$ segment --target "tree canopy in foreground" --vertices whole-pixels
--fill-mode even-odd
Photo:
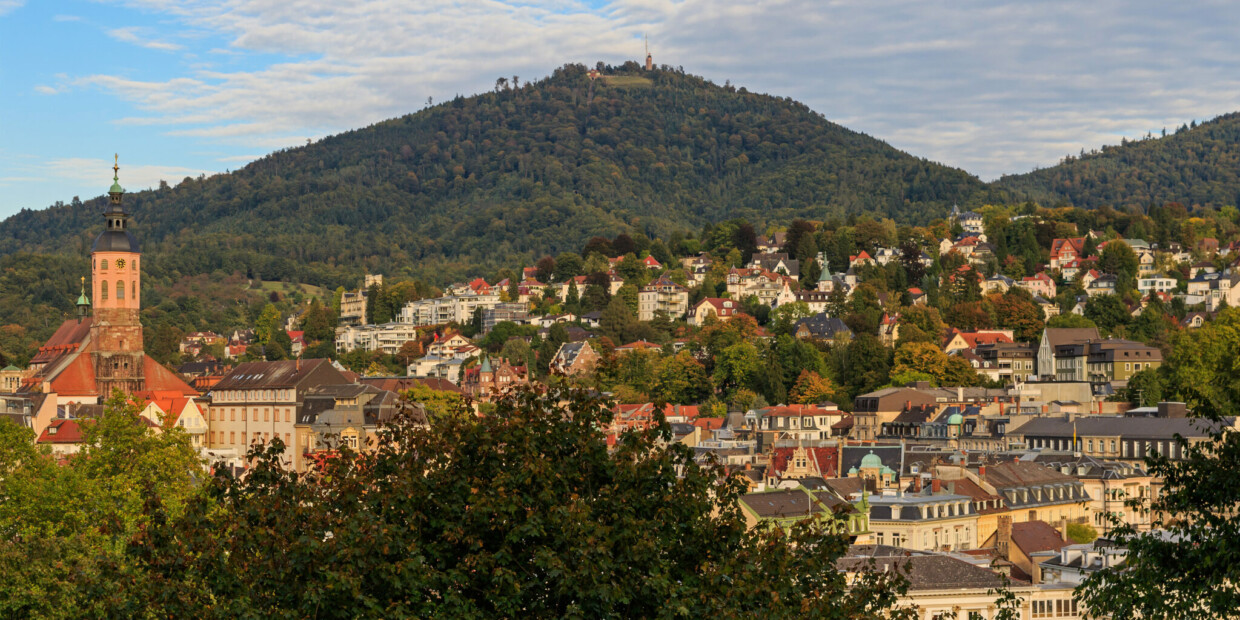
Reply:
[[[244,478],[219,471],[182,507],[162,496],[161,485],[148,485],[144,505],[112,552],[95,554],[88,566],[51,575],[69,608],[6,610],[31,615],[222,617],[789,617],[855,618],[905,616],[895,605],[906,584],[898,574],[866,573],[850,584],[833,564],[847,550],[848,538],[831,534],[823,522],[806,522],[785,533],[749,530],[736,504],[744,483],[721,476],[718,466],[698,466],[689,447],[671,443],[667,428],[625,434],[611,452],[600,429],[612,416],[606,402],[577,391],[545,393],[527,389],[502,400],[488,416],[478,419],[462,410],[437,417],[431,427],[399,422],[387,428],[374,452],[342,453],[317,471],[302,475],[278,468],[279,444],[251,452],[255,464]],[[25,569],[18,560],[36,541],[6,534],[0,569],[8,575]],[[42,457],[28,453],[19,468],[43,464]],[[46,543],[73,545],[72,532]]]

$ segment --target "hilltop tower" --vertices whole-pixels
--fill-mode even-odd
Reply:
[[[646,52],[645,63],[645,71],[651,71],[653,67],[652,55],[649,50],[648,37],[644,35],[645,48]]]
[[[131,394],[145,389],[143,339],[139,315],[140,305],[140,251],[138,243],[128,229],[128,216],[122,204],[124,189],[118,184],[119,164],[114,162],[114,182],[109,191],[108,209],[103,213],[106,228],[96,239],[92,248],[93,321],[91,325],[92,357],[98,394],[109,395],[114,388]]]

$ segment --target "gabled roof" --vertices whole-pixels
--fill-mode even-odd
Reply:
[[[66,319],[40,349],[31,360],[31,365],[48,363],[65,353],[75,351],[89,335],[93,317],[86,317],[80,322],[76,319]]]
[[[54,419],[49,423],[48,427],[44,429],[37,440],[37,443],[54,444],[74,444],[82,442],[82,434],[81,429],[77,421],[72,419]]]
[[[814,468],[821,477],[836,477],[838,470],[838,453],[836,447],[811,447],[805,448],[808,458],[813,461]],[[780,447],[774,449],[772,456],[772,472],[781,474],[787,470],[790,461],[797,448],[789,447]]]

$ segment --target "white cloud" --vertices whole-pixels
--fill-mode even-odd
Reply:
[[[126,164],[122,162],[119,175],[122,186],[128,191],[136,191],[148,188],[157,187],[160,180],[166,181],[171,185],[175,185],[187,176],[196,177],[202,174],[215,174],[211,171],[175,166],[140,164]],[[88,185],[98,185],[101,178],[105,178],[112,168],[113,160],[75,157],[56,159],[46,162],[43,166],[49,177],[68,180]]]
[[[33,88],[37,93],[47,95],[53,95],[59,92],[56,88],[46,85],[37,85]]]
[[[180,45],[156,39],[148,38],[142,34],[142,29],[135,27],[127,27],[123,28],[118,28],[107,31],[108,35],[116,40],[141,46],[145,48],[166,51],[177,51],[185,48]]]
[[[62,14],[58,14],[53,17],[53,21],[58,22],[79,22],[83,19],[79,16]]]
[[[1240,22],[1240,4],[1209,0],[1170,4],[1148,0],[1034,3],[981,0],[791,0],[757,3],[747,0],[616,0],[597,11],[568,0],[514,4],[491,0],[426,3],[391,0],[227,0],[129,0],[124,3],[155,13],[192,31],[213,33],[228,45],[210,44],[209,53],[234,55],[275,54],[285,60],[253,70],[196,70],[161,82],[102,74],[81,79],[132,102],[143,112],[125,123],[166,125],[177,135],[263,148],[298,144],[311,137],[356,127],[419,109],[429,95],[437,101],[490,88],[498,75],[539,78],[565,62],[620,62],[642,56],[642,34],[649,34],[655,60],[757,91],[797,98],[841,124],[885,140],[899,148],[989,177],[1053,164],[1065,154],[1233,110],[1240,101],[1240,49],[1233,45],[1233,25]],[[139,44],[139,30],[113,30],[113,36]]]
[[[25,4],[25,0],[0,0],[0,17],[1,17],[21,7]]]

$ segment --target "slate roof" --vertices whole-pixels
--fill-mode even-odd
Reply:
[[[886,466],[897,472],[903,471],[903,447],[899,445],[884,446],[880,445],[872,446],[843,446],[839,448],[840,455],[839,470],[845,473],[855,466],[859,468],[863,457],[873,452],[882,462]]]
[[[1005,586],[1004,579],[994,572],[962,560],[945,555],[916,553],[893,547],[864,545],[850,547],[847,556],[837,561],[837,568],[847,571],[899,571],[907,577],[910,591],[969,589],[996,589]],[[1013,584],[1021,583],[1013,579]]]
[[[796,325],[798,330],[801,326],[805,326],[812,336],[825,338],[832,338],[842,334],[852,335],[852,331],[841,319],[829,316],[824,312],[813,316],[801,319]]]
[[[321,366],[329,364],[329,360],[318,359],[308,360],[288,360],[248,362],[240,364],[231,371],[215,386],[213,390],[243,390],[265,388],[295,387]]]
[[[825,512],[824,506],[836,511],[852,506],[836,497],[831,491],[807,491],[800,489],[769,491],[745,494],[739,499],[761,518],[805,517]],[[811,501],[811,494],[813,499],[818,501]]]
[[[1077,418],[1074,423],[1064,418],[1034,418],[1015,429],[1009,429],[1008,433],[1025,436],[1046,437],[1073,437],[1074,427],[1078,436],[1089,435],[1117,435],[1122,437],[1171,439],[1177,433],[1185,437],[1207,437],[1212,430],[1218,429],[1218,424],[1202,418],[1114,417],[1101,416]],[[1236,418],[1226,417],[1224,422],[1229,426],[1234,425]]]

